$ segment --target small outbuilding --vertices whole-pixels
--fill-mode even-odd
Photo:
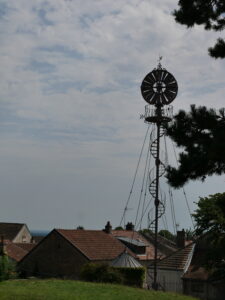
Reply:
[[[128,253],[126,249],[125,249],[123,253],[122,253],[112,261],[111,265],[114,267],[123,268],[139,268],[143,267],[135,258]]]

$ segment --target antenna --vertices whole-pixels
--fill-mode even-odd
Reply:
[[[163,68],[161,64],[162,56],[159,56],[157,68],[147,74],[143,80],[141,87],[141,92],[144,100],[149,104],[145,106],[145,113],[143,116],[145,123],[155,123],[157,127],[157,134],[156,139],[153,140],[150,147],[150,152],[155,160],[155,178],[149,183],[149,191],[154,200],[155,210],[155,219],[148,224],[149,228],[153,229],[154,233],[154,244],[155,248],[154,257],[154,274],[152,286],[153,289],[158,290],[157,274],[158,252],[158,220],[165,212],[165,207],[159,196],[159,179],[165,172],[165,167],[160,158],[160,139],[164,134],[163,124],[164,124],[172,120],[172,106],[170,104],[175,98],[177,96],[178,88],[177,82],[173,75]]]

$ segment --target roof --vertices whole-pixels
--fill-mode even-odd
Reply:
[[[171,254],[179,249],[176,244],[176,243],[158,234],[157,238],[158,248],[162,253],[166,254],[166,256]],[[149,232],[147,233],[143,233],[144,237],[151,243],[154,243],[155,239],[154,233]]]
[[[155,249],[153,244],[148,241],[143,235],[136,231],[128,230],[112,230],[112,235],[116,237],[120,240],[126,242],[130,241],[129,242],[130,244],[132,240],[132,244],[140,246],[146,246],[146,253],[141,255],[136,254],[140,260],[150,260],[154,259],[154,253]],[[165,256],[162,252],[158,250],[158,258],[161,258]]]
[[[134,268],[138,268],[143,267],[137,260],[128,253],[125,251],[118,256],[118,257],[113,260],[112,265],[114,267],[123,267]]]
[[[37,245],[33,243],[14,243],[9,240],[4,240],[4,246],[6,254],[8,257],[18,262],[32,249]]]
[[[133,246],[144,247],[148,246],[148,245],[141,241],[132,239],[127,237],[117,237],[117,239],[120,239],[118,240],[122,241],[135,245]]]
[[[19,247],[15,244],[14,243],[10,243],[5,246],[6,255],[17,262],[21,260],[27,253],[28,252]]]
[[[145,236],[142,236],[139,232],[130,230],[112,230],[112,235],[118,237],[122,237],[127,238],[141,242],[142,242],[146,245],[150,245],[149,244],[148,240],[143,237]]]
[[[191,261],[194,249],[195,244],[192,243],[185,247],[181,249],[180,249],[158,262],[158,268],[160,269],[164,269],[177,270],[186,271],[186,269],[189,265]]]
[[[125,250],[125,246],[111,235],[99,230],[82,230],[54,229],[59,233],[90,260],[111,260],[116,258],[120,254]]]
[[[10,240],[12,241],[14,239],[25,224],[19,223],[4,223],[0,222],[0,237],[3,236],[5,240]]]
[[[32,249],[38,244],[34,243],[13,243],[18,247],[19,247],[27,252],[28,252]]]

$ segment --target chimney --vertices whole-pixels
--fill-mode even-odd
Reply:
[[[181,231],[177,231],[177,235],[176,239],[177,247],[180,248],[184,248],[185,246],[185,233],[184,229]]]
[[[110,223],[110,221],[108,221],[106,225],[104,230],[103,231],[108,234],[110,234],[112,231],[112,227]]]
[[[134,229],[134,224],[133,226],[132,222],[128,222],[126,226],[126,230],[131,231],[135,230]]]

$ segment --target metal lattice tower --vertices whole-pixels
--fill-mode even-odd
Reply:
[[[150,152],[155,160],[155,175],[154,179],[150,181],[149,187],[149,191],[154,200],[155,210],[155,215],[154,220],[150,222],[149,227],[154,231],[154,242],[155,246],[154,259],[154,274],[152,288],[158,291],[157,274],[158,244],[158,220],[165,212],[165,207],[159,196],[159,182],[160,178],[165,172],[165,167],[163,163],[160,159],[160,139],[164,134],[163,124],[164,124],[172,120],[172,106],[170,104],[175,98],[177,96],[178,88],[177,82],[173,75],[161,66],[160,57],[158,66],[154,70],[147,74],[143,80],[141,87],[141,92],[144,99],[148,104],[145,107],[144,119],[146,123],[155,123],[157,128],[156,138],[152,142],[150,146]]]

